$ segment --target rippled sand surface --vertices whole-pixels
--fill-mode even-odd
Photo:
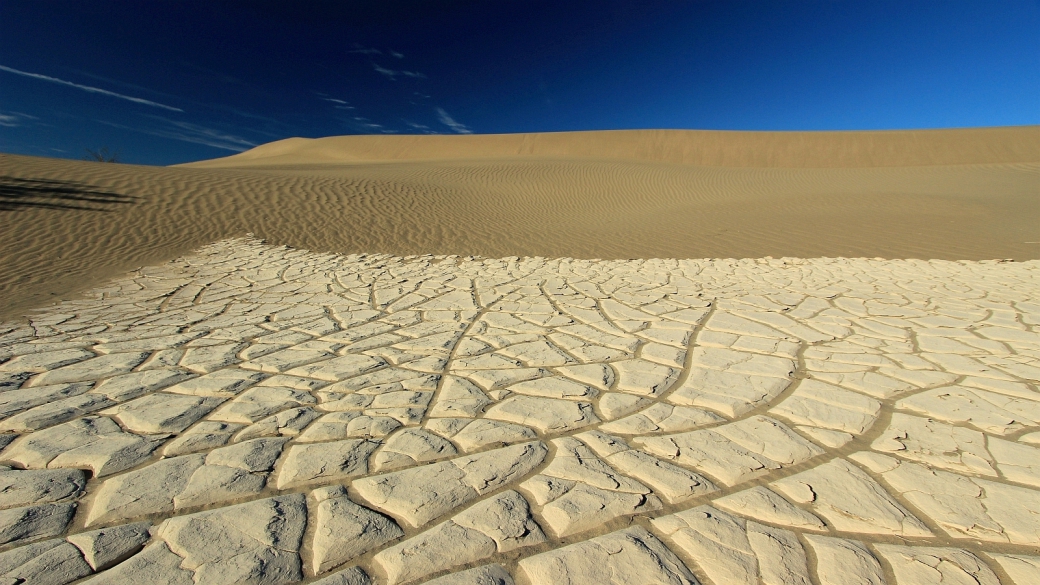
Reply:
[[[424,137],[341,137],[315,140],[289,139],[236,156],[174,169],[0,155],[0,318],[71,295],[139,266],[167,260],[211,242],[249,233],[273,243],[338,253],[440,254],[598,258],[820,256],[963,259],[1012,258],[1022,260],[1040,257],[1040,128],[844,133],[745,133],[644,131],[539,135]]]

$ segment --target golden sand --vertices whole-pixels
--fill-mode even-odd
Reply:
[[[136,267],[170,259],[214,241],[248,233],[269,241],[318,251],[601,258],[819,256],[961,259],[1040,259],[1040,126],[983,129],[869,132],[789,132],[630,131],[468,136],[362,136],[283,140],[231,157],[167,168],[0,155],[0,319],[69,296]]]

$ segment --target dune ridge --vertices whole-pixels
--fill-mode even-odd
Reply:
[[[0,319],[80,292],[129,270],[178,257],[211,242],[250,233],[267,241],[321,252],[601,258],[860,257],[959,259],[1040,259],[1040,159],[920,166],[740,167],[692,165],[656,160],[561,155],[323,163],[307,149],[265,157],[234,169],[250,153],[194,165],[164,168],[0,155]],[[955,143],[948,152],[968,152],[983,162],[997,150],[999,141],[978,143],[978,135],[1035,136],[1040,128],[1007,130],[936,131]],[[344,141],[373,144],[367,156],[383,156],[384,137],[345,137],[301,143],[291,140],[256,149],[262,153],[298,144]],[[1008,146],[1008,158],[1025,157],[1024,141]],[[444,137],[413,137],[413,144],[439,144]],[[610,133],[594,133],[585,143],[595,144]],[[720,139],[720,151],[737,148]]]
[[[182,165],[197,168],[211,168],[415,160],[549,158],[553,157],[639,160],[701,166],[818,168],[908,166],[1034,162],[1040,159],[1040,126],[954,129],[821,132],[765,132],[689,130],[626,130],[478,135],[378,135],[335,136],[314,139],[290,138],[265,144],[233,156]]]

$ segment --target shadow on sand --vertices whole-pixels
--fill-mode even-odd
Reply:
[[[102,190],[96,187],[79,182],[44,179],[25,179],[6,176],[0,176],[0,211],[11,211],[34,208],[69,210],[111,211],[113,206],[129,204],[140,198]]]

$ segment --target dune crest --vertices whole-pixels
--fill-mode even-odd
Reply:
[[[480,135],[370,135],[334,136],[315,139],[290,138],[262,145],[237,155],[182,165],[187,167],[204,168],[418,160],[470,159],[585,158],[648,161],[700,166],[810,168],[912,166],[1034,162],[1040,160],[1040,126],[921,130],[832,132],[762,132],[690,130],[628,130]]]

